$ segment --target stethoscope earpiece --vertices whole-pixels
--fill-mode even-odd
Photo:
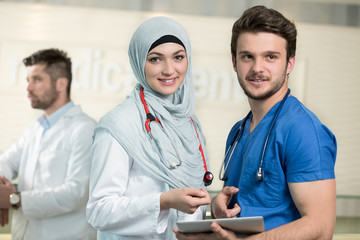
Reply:
[[[264,179],[264,170],[263,172],[262,168],[259,168],[256,175],[256,179],[258,183],[262,182]]]
[[[170,166],[171,169],[176,169],[179,165],[175,163],[171,163]]]

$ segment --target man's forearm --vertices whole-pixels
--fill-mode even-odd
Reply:
[[[302,217],[300,219],[270,230],[259,234],[254,235],[244,238],[240,238],[238,239],[255,240],[278,240],[289,239],[293,240],[314,239],[322,239],[326,240],[328,239],[332,239],[334,229],[335,221],[329,221],[326,223],[312,219],[309,217]]]

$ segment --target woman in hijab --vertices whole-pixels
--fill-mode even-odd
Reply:
[[[90,179],[90,195],[87,207],[87,218],[90,224],[98,230],[98,239],[176,239],[172,229],[176,227],[176,221],[204,219],[206,205],[210,203],[210,196],[204,188],[213,179],[207,169],[208,165],[206,153],[204,149],[205,141],[198,121],[194,113],[195,99],[191,71],[191,48],[189,39],[185,29],[177,22],[167,17],[155,17],[144,22],[134,33],[129,46],[130,63],[138,83],[124,102],[108,113],[101,119],[95,131],[92,153],[92,167]]]

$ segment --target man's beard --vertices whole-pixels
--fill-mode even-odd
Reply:
[[[245,80],[238,78],[239,83],[247,97],[254,100],[265,100],[269,98],[279,91],[283,86],[285,84],[286,76],[286,68],[282,76],[282,80],[274,83],[275,84],[272,84],[270,89],[262,94],[260,95],[256,95],[252,94],[245,84],[246,79],[259,78],[266,79],[268,80],[269,78],[259,74],[253,74],[246,76]]]
[[[29,94],[35,97],[35,99],[31,101],[31,106],[35,109],[40,109],[45,110],[52,106],[53,104],[57,99],[59,95],[59,92],[56,91],[55,87],[51,87],[53,88],[47,90],[41,97],[41,100],[38,96],[34,95],[30,92]]]

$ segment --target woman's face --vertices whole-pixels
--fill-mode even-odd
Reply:
[[[169,95],[175,93],[180,86],[184,80],[186,74],[188,63],[184,47],[176,43],[168,42],[159,45],[151,50],[148,54],[146,59],[145,68],[145,75],[148,85],[154,90],[164,95]]]

